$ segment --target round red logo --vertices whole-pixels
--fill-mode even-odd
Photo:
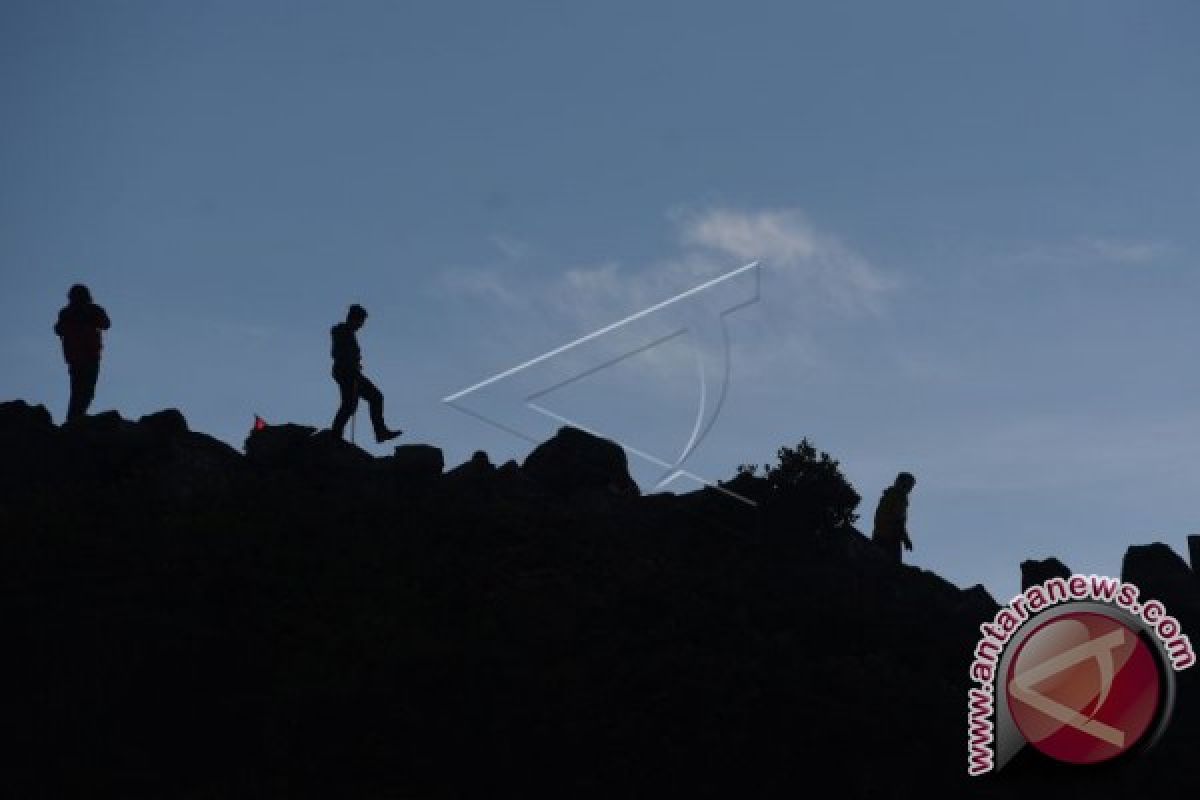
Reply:
[[[1026,740],[1045,755],[1068,763],[1091,764],[1114,758],[1136,746],[1157,718],[1161,699],[1159,663],[1145,642],[1130,628],[1115,617],[1093,612],[1066,613],[1040,625],[1022,642],[1009,667],[1006,687],[1012,719]]]

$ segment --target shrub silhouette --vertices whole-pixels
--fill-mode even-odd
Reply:
[[[787,514],[804,528],[815,532],[851,525],[859,519],[855,511],[862,498],[841,472],[839,462],[824,451],[818,451],[805,437],[794,447],[782,447],[777,452],[778,464],[763,464],[761,474],[758,465],[744,464],[739,466],[735,478],[724,485],[735,492]]]

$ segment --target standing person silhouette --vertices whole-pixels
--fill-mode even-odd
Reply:
[[[70,381],[70,396],[66,418],[67,422],[71,422],[85,415],[93,399],[98,378],[100,358],[102,349],[102,331],[109,329],[111,325],[109,317],[103,308],[93,302],[89,289],[80,283],[71,287],[68,292],[68,305],[61,309],[53,330],[61,338],[64,358],[68,366]]]
[[[915,485],[915,477],[909,472],[900,472],[895,479],[893,486],[886,488],[883,492],[875,513],[872,538],[875,543],[884,549],[890,559],[898,563],[902,562],[902,548],[911,551],[913,546],[907,530],[908,497]]]
[[[365,398],[368,403],[376,440],[381,443],[398,437],[403,432],[399,429],[391,430],[386,426],[383,415],[384,399],[379,389],[362,373],[361,354],[356,335],[366,321],[367,313],[362,306],[355,304],[350,306],[345,321],[334,325],[331,330],[333,367],[332,375],[339,388],[341,402],[332,424],[332,431],[340,438],[344,438],[344,427],[357,408],[359,397]]]

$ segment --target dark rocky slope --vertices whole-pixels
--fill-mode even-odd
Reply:
[[[683,495],[640,495],[613,444],[568,430],[536,449],[525,464],[492,465],[484,453],[447,472],[435,447],[405,446],[383,459],[300,426],[274,426],[250,436],[245,455],[188,428],[179,412],[162,412],[132,423],[110,412],[69,430],[54,426],[44,408],[0,403],[0,588],[5,599],[5,715],[17,744],[9,749],[8,797],[464,797],[554,793],[558,797],[796,797],[830,784],[847,797],[1043,796],[1047,787],[1111,796],[1147,796],[1195,784],[1200,690],[1184,672],[1175,722],[1150,758],[1111,769],[1054,770],[1029,760],[984,781],[965,779],[967,669],[980,624],[997,608],[981,587],[963,591],[929,572],[888,564],[857,529],[833,522],[821,504],[850,490],[819,477],[788,484],[744,473],[737,489],[761,501],[755,509],[711,489]],[[1168,548],[1132,549],[1125,565],[1152,595],[1158,586],[1187,629],[1200,631],[1200,581]],[[1030,576],[1062,567],[1028,562]]]

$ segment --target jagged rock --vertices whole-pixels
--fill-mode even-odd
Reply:
[[[1170,613],[1183,616],[1200,622],[1200,582],[1183,559],[1164,543],[1131,546],[1123,557],[1121,579],[1139,586],[1143,598],[1156,598],[1163,602]]]
[[[1122,579],[1137,584],[1145,590],[1152,591],[1154,586],[1167,585],[1182,581],[1190,581],[1192,577],[1191,570],[1181,557],[1164,543],[1158,542],[1144,545],[1135,545],[1128,548],[1122,563]]]
[[[546,490],[539,484],[522,471],[516,460],[510,459],[496,469],[492,480],[496,486],[496,491],[512,501],[517,502],[529,502],[538,497],[544,497]]]
[[[0,433],[6,433],[22,431],[45,431],[54,427],[50,412],[42,405],[32,406],[21,400],[0,403]]]
[[[316,433],[305,442],[304,454],[306,463],[324,468],[350,468],[368,466],[376,461],[372,456],[354,443],[348,442],[326,429]]]
[[[246,440],[246,457],[261,467],[290,467],[328,469],[365,467],[374,461],[370,454],[345,440],[339,438],[331,431],[318,431],[314,427],[287,422],[282,425],[271,425],[250,432]]]
[[[496,467],[492,464],[486,452],[477,450],[469,460],[445,472],[441,479],[441,485],[455,495],[479,497],[490,496],[495,488]]]
[[[172,437],[173,446],[172,450],[174,461],[188,472],[228,473],[243,467],[243,458],[235,449],[224,442],[206,434],[194,432],[186,432],[181,435],[177,434]]]
[[[285,423],[252,430],[246,439],[245,450],[248,460],[254,465],[278,468],[292,467],[305,469],[336,470],[340,468],[350,469],[370,466],[374,461],[372,456],[357,446],[338,437],[329,430],[318,431],[310,426]]]
[[[132,424],[126,420],[116,410],[110,410],[91,415],[86,415],[63,425],[64,429],[73,433],[86,435],[95,434],[114,434],[126,429]]]
[[[486,452],[479,449],[473,453],[470,459],[452,470],[452,472],[462,471],[489,472],[493,471],[495,468]]]
[[[23,724],[9,763],[32,766],[29,791],[5,773],[9,796],[71,796],[94,786],[116,796],[239,796],[261,788],[314,786],[319,796],[475,795],[505,790],[516,773],[581,797],[669,795],[785,796],[833,774],[847,797],[908,797],[943,788],[952,796],[1029,797],[1046,793],[1043,770],[1021,777],[1019,762],[1005,768],[1005,783],[966,783],[962,762],[967,662],[996,603],[979,585],[963,591],[926,570],[894,567],[853,527],[816,528],[783,503],[769,513],[711,490],[613,499],[608,488],[628,477],[610,442],[586,440],[613,457],[612,472],[597,477],[551,447],[526,469],[511,461],[495,468],[483,451],[434,481],[429,492],[395,492],[397,470],[434,475],[437,448],[405,446],[378,460],[327,433],[300,426],[274,426],[247,439],[246,455],[180,425],[169,411],[101,433],[65,434],[30,415],[32,450],[0,445],[0,469],[37,458],[45,467],[14,490],[0,480],[0,584],[11,606],[6,713]],[[1196,782],[1196,706],[1188,671],[1180,675],[1179,703],[1150,770],[1117,782],[1102,774],[1087,788],[1090,796],[1159,796]],[[569,500],[556,503],[530,474],[562,469]],[[1127,559],[1132,573],[1148,562],[1143,552]],[[63,763],[87,765],[87,774],[65,774]]]
[[[143,416],[138,420],[138,424],[160,436],[174,437],[183,435],[189,432],[188,424],[182,413],[176,409],[168,409]]]
[[[495,468],[485,451],[475,451],[470,459],[445,473],[447,479],[455,480],[463,478],[476,478],[490,476],[495,472]]]
[[[625,451],[614,442],[594,436],[576,428],[563,426],[554,437],[538,446],[531,452],[522,465],[523,472],[552,491],[566,495],[585,489],[600,489],[619,494],[640,494],[638,487],[629,474]]]
[[[444,457],[441,449],[433,446],[422,444],[407,444],[396,447],[391,460],[394,472],[399,476],[406,479],[422,481],[433,479],[441,475],[444,468]]]
[[[288,423],[280,425],[271,425],[251,431],[246,440],[244,446],[247,457],[255,464],[266,466],[278,466],[297,460],[317,430],[313,427]]]
[[[518,488],[527,489],[532,483],[529,477],[521,471],[519,464],[514,459],[510,459],[496,469],[496,477],[507,487],[514,489]]]
[[[992,617],[998,609],[998,604],[986,589],[980,584],[976,584],[962,592],[960,600],[960,608],[969,616],[981,619],[987,619]]]
[[[1024,561],[1020,564],[1021,574],[1021,587],[1022,591],[1056,577],[1067,578],[1071,576],[1071,570],[1057,558],[1051,557],[1041,560],[1032,559]]]
[[[22,401],[0,403],[0,508],[9,497],[19,499],[30,487],[52,483],[61,472],[61,436],[48,411],[42,406],[31,406]]]

